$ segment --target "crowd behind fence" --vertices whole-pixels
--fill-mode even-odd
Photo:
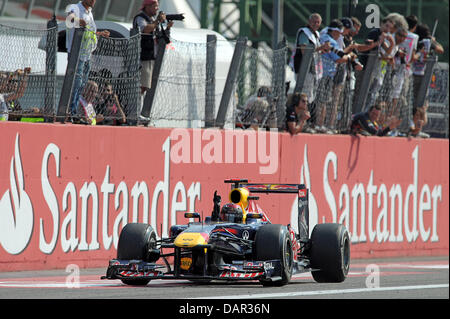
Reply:
[[[416,100],[426,98],[415,93],[413,75],[408,75],[400,92],[397,85],[399,69],[378,59],[376,52],[368,54],[366,65],[362,71],[353,70],[350,64],[340,64],[334,72],[322,77],[318,82],[310,81],[305,77],[314,54],[304,54],[301,68],[294,80],[287,64],[289,55],[288,45],[282,41],[275,50],[263,44],[252,45],[242,38],[235,42],[219,41],[212,35],[203,43],[192,43],[173,40],[167,45],[161,44],[156,62],[152,87],[143,97],[140,93],[140,34],[131,30],[130,36],[122,38],[99,38],[97,47],[92,56],[88,84],[93,85],[94,95],[91,102],[97,119],[94,123],[112,125],[149,125],[159,127],[208,127],[286,129],[286,105],[292,92],[301,92],[309,86],[315,85],[315,97],[310,106],[311,116],[306,127],[316,132],[333,134],[348,133],[352,115],[365,110],[372,104],[382,105],[384,110],[381,120],[393,113],[402,120],[398,130],[400,134],[407,132]],[[57,79],[56,72],[59,35],[55,21],[50,21],[47,28],[42,30],[29,30],[0,25],[0,100],[1,105],[8,108],[8,112],[0,110],[4,119],[25,121],[70,122],[69,104],[78,56],[69,58],[67,71],[62,84]],[[430,70],[427,96],[429,100],[428,123],[422,130],[436,137],[448,137],[448,63],[437,63],[437,58],[431,55],[426,62]]]

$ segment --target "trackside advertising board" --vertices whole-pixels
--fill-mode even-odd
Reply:
[[[230,184],[223,184],[224,179],[238,178],[257,183],[304,183],[310,190],[310,231],[316,223],[335,222],[345,224],[351,235],[351,258],[423,255],[449,255],[449,141],[444,139],[421,140],[417,139],[312,135],[304,134],[293,137],[286,133],[220,130],[165,129],[130,127],[94,127],[54,124],[36,124],[5,122],[0,124],[2,143],[0,154],[0,271],[64,268],[71,263],[84,267],[106,267],[108,260],[115,257],[120,231],[127,222],[143,222],[151,224],[159,237],[167,236],[171,225],[189,222],[184,216],[185,211],[199,212],[205,217],[211,214],[215,189],[222,197],[222,204],[227,203]],[[297,229],[295,194],[259,194],[258,204],[268,215],[272,223],[290,224]]]

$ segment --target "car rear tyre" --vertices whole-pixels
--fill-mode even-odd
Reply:
[[[156,248],[156,234],[151,225],[138,223],[128,223],[123,229],[119,237],[117,253],[117,259],[122,260],[140,260],[150,262],[156,261],[159,257],[149,253]],[[147,285],[150,279],[138,279],[121,279],[122,282],[128,285]]]
[[[346,279],[350,265],[350,243],[349,234],[346,228],[342,224],[329,223],[324,224],[319,224],[314,227],[311,236],[311,267],[318,270],[312,271],[312,275],[315,281],[321,283],[325,282],[330,283],[342,282]]]
[[[286,227],[282,225],[269,224],[261,227],[257,232],[255,239],[255,259],[258,261],[274,260],[276,259],[281,260],[281,280],[274,281],[270,280],[259,280],[265,286],[282,286],[288,284],[291,278],[293,269],[293,262],[292,241]]]

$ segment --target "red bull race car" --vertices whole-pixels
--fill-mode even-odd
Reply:
[[[186,218],[199,219],[184,225],[171,226],[168,238],[157,239],[155,231],[150,224],[134,223],[127,224],[122,230],[119,239],[116,259],[110,260],[106,275],[101,279],[119,279],[127,285],[146,285],[153,279],[185,279],[195,282],[207,282],[213,280],[249,280],[258,281],[265,286],[280,286],[288,284],[294,274],[310,271],[316,282],[343,282],[347,276],[350,263],[350,244],[349,233],[343,225],[331,223],[317,224],[309,236],[308,188],[301,184],[261,184],[250,183],[246,180],[225,180],[232,185],[228,203],[221,207],[221,198],[215,191],[213,200],[214,204],[212,214],[202,221],[199,213],[185,213]],[[289,225],[272,224],[266,214],[257,204],[257,193],[297,194],[298,198],[298,233]]]

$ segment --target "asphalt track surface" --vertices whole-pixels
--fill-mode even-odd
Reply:
[[[203,300],[214,299],[223,302],[229,299],[238,300],[254,300],[299,299],[449,299],[449,256],[441,257],[424,257],[366,260],[352,260],[348,278],[342,283],[327,284],[314,282],[310,273],[296,275],[288,286],[264,288],[257,282],[225,282],[221,281],[204,284],[194,284],[185,280],[153,280],[145,287],[126,286],[118,280],[101,280],[100,277],[105,274],[106,268],[98,269],[81,269],[77,278],[64,270],[0,273],[0,299],[100,299],[110,300],[115,299],[166,299],[175,300],[189,299],[193,302],[197,299]]]

